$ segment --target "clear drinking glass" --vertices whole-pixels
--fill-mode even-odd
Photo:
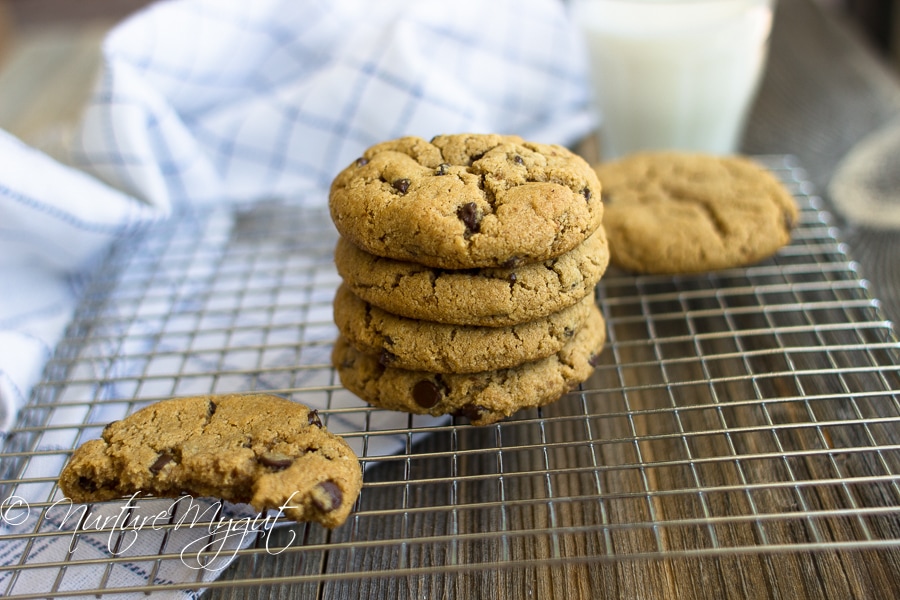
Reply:
[[[774,0],[569,0],[571,16],[584,35],[591,65],[595,101],[601,120],[599,132],[602,159],[609,159],[639,150],[673,149],[723,154],[735,153],[738,149],[747,117],[765,67],[773,15]]]

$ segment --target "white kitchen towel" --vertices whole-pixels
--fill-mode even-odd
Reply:
[[[153,4],[114,29],[103,44],[103,62],[96,89],[58,162],[0,132],[0,406],[3,430],[10,428],[75,308],[80,283],[112,243],[149,224],[169,218],[177,205],[226,203],[278,198],[324,204],[331,178],[370,145],[397,136],[465,132],[514,133],[536,141],[571,144],[594,128],[581,43],[559,0],[460,0],[450,3],[427,0],[177,0]],[[57,523],[53,511],[27,511],[28,506],[54,501],[52,481],[61,465],[34,457],[2,505],[0,565],[38,564],[73,558],[63,537],[33,534],[73,525]],[[58,579],[41,569],[0,570],[0,593],[89,587],[126,588],[131,584],[206,581],[218,572],[167,561],[166,573],[126,561],[68,570]],[[162,545],[190,546],[180,534],[204,535],[194,526],[164,540],[145,529],[128,550],[137,556],[160,553]],[[108,533],[83,534],[75,551],[109,557]],[[52,416],[55,433],[80,425],[85,414],[61,405]],[[55,435],[45,449],[66,448],[70,441]],[[113,503],[99,509],[115,516],[121,508]]]
[[[559,0],[438,2],[433,0],[266,0],[254,1],[195,0],[158,5],[115,30],[105,44],[105,68],[95,97],[74,140],[74,161],[117,187],[162,207],[182,200],[213,201],[294,195],[306,190],[327,188],[335,174],[371,144],[403,135],[431,136],[453,132],[516,133],[533,140],[568,144],[591,129],[583,55]]]

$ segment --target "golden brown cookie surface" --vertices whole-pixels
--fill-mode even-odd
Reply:
[[[316,412],[284,398],[266,394],[238,394],[171,399],[153,404],[105,427],[101,439],[90,440],[77,449],[59,477],[63,493],[75,502],[104,501],[135,494],[178,497],[186,493],[197,496],[210,496],[252,505],[257,510],[284,508],[284,515],[297,521],[315,521],[331,529],[344,522],[359,494],[363,480],[358,458],[343,439],[325,430]]]
[[[337,268],[345,283],[356,295],[386,311],[409,318],[445,323],[495,327],[506,326],[541,318],[570,306],[591,294],[608,266],[609,251],[605,233],[602,226],[584,242],[572,250],[554,259],[510,268],[486,268],[460,271],[437,269],[413,263],[377,257],[358,248],[343,238],[336,244],[335,259]]]
[[[368,403],[381,408],[435,416],[447,414],[466,416],[473,425],[484,425],[499,421],[522,409],[542,406],[558,400],[560,396],[590,376],[606,337],[605,322],[598,308],[591,304],[591,314],[569,342],[557,353],[546,358],[505,369],[472,373],[438,373],[384,367],[375,355],[361,353],[341,337],[335,345],[332,360],[344,386]]]
[[[466,373],[507,368],[546,357],[556,353],[571,339],[590,313],[594,302],[594,295],[589,295],[576,304],[546,317],[507,327],[485,327],[444,324],[400,317],[370,305],[353,294],[347,286],[342,285],[337,292],[334,304],[335,321],[343,337],[360,352],[377,356],[381,364],[398,368],[446,373]]]
[[[338,175],[332,183],[329,200],[332,218],[339,232],[357,246],[374,255],[445,269],[513,266],[550,259],[572,250],[599,227],[604,212],[600,199],[600,184],[594,171],[584,160],[563,147],[527,142],[518,137],[487,134],[440,135],[429,142],[412,136],[374,145]]]
[[[744,157],[725,157],[674,152],[647,152],[633,155],[595,167],[602,182],[605,209],[604,224],[610,244],[611,263],[629,270],[645,273],[690,273],[748,265],[768,257],[790,241],[792,228],[798,217],[798,209],[792,196],[774,176],[759,165]]]

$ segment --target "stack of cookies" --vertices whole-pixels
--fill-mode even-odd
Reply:
[[[341,236],[334,257],[343,282],[334,299],[334,317],[341,334],[331,357],[345,387],[373,406],[421,414],[466,416],[476,426],[496,422],[521,409],[549,404],[589,376],[605,340],[605,322],[594,300],[594,288],[605,271],[609,257],[598,176],[584,160],[561,147],[526,142],[517,136],[474,135],[442,135],[428,141],[412,136],[374,145],[333,180],[329,203],[332,217]]]

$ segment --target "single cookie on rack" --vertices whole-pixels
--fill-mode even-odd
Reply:
[[[629,270],[645,273],[692,273],[747,265],[769,257],[790,241],[792,229],[798,218],[798,209],[792,196],[776,177],[760,165],[747,158],[734,156],[727,157],[675,152],[646,152],[632,155],[595,167],[603,184],[604,224],[610,243],[611,263]]]
[[[551,259],[575,248],[599,227],[603,213],[597,174],[582,158],[560,146],[527,142],[518,137],[489,134],[438,135],[429,142],[413,136],[380,143],[363,152],[363,156],[339,173],[332,183],[329,199],[330,212],[338,232],[359,247],[375,255],[441,268],[462,269],[489,267],[508,267]]]
[[[361,250],[345,239],[340,238],[335,250],[335,264],[346,285],[363,300],[386,311],[408,318],[463,325],[502,327],[542,318],[575,304],[593,292],[609,263],[609,249],[604,229],[601,225],[589,238],[572,250],[554,259],[508,268],[488,268],[465,270],[443,270],[408,262],[379,257]]]
[[[325,430],[316,412],[287,399],[267,394],[201,396],[168,400],[152,404],[104,428],[101,439],[90,440],[78,448],[62,472],[59,483],[64,495],[76,502],[103,501],[135,494],[176,497],[186,494],[221,498],[227,501],[250,504],[257,510],[282,509],[285,516],[297,521],[314,521],[332,529],[346,520],[361,490],[362,474],[358,458],[343,439]]]
[[[419,414],[443,415],[448,414],[467,417],[473,425],[485,425],[499,421],[522,409],[542,406],[556,401],[565,393],[588,378],[593,370],[606,337],[605,322],[598,308],[592,304],[591,314],[569,342],[557,353],[546,358],[505,369],[472,373],[437,373],[385,367],[376,355],[361,353],[341,337],[335,345],[332,359],[345,387],[373,406]]]
[[[593,295],[586,296],[582,301],[546,317],[507,327],[485,327],[444,324],[397,316],[369,304],[356,296],[345,284],[337,290],[334,305],[334,318],[342,336],[360,352],[377,356],[381,364],[397,368],[447,373],[466,373],[507,368],[556,354],[573,336],[587,318],[594,303]]]

